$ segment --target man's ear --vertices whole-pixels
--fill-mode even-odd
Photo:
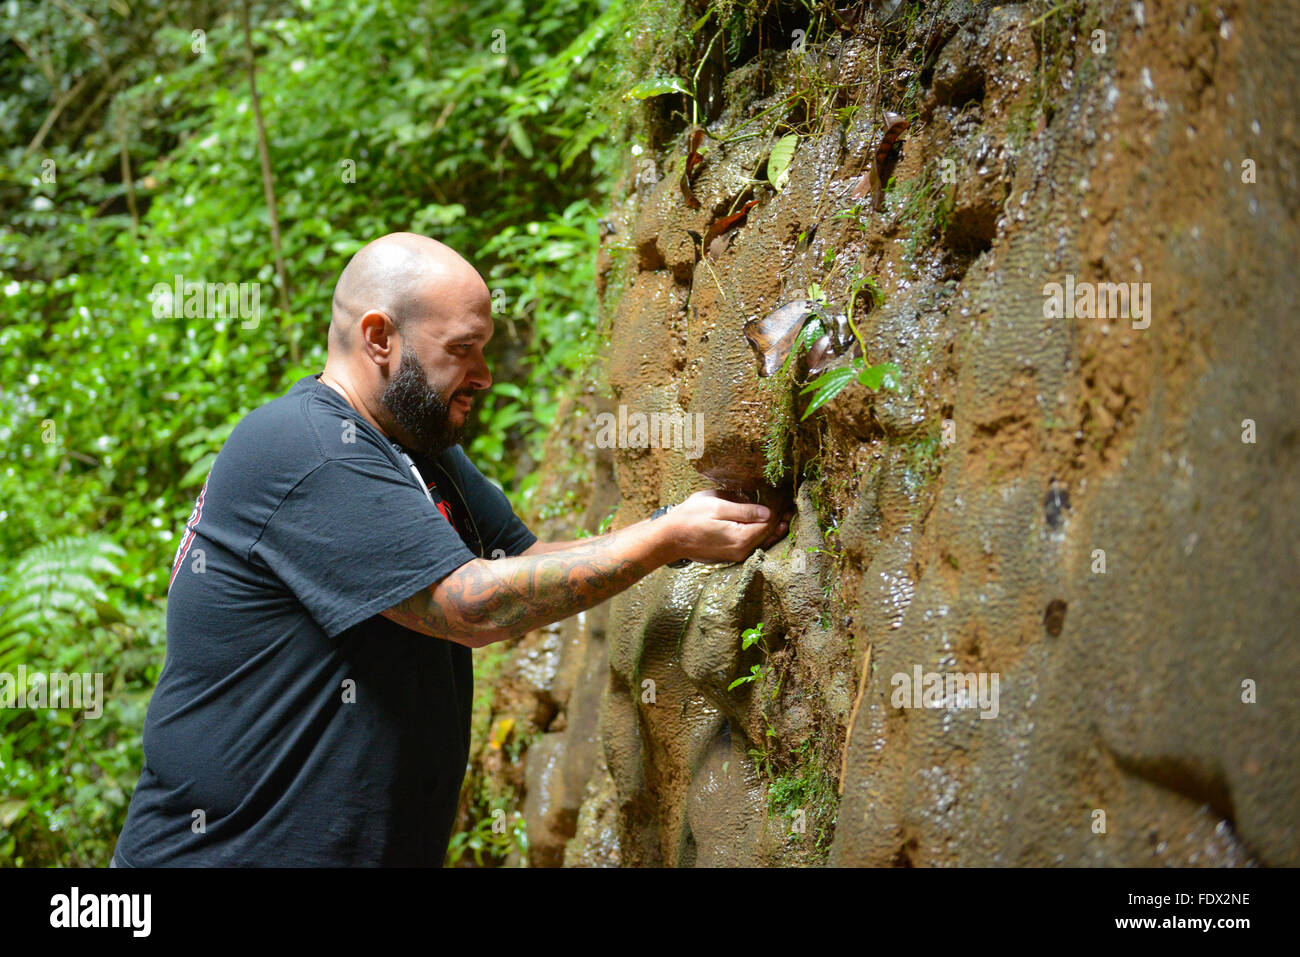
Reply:
[[[399,357],[395,325],[387,313],[372,308],[362,315],[357,326],[362,354],[378,365],[396,364]]]

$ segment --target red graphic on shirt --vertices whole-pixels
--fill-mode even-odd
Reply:
[[[435,503],[438,509],[452,527],[459,532],[453,520],[450,508],[448,504],[444,499]],[[436,485],[429,485],[431,491],[436,489]]]

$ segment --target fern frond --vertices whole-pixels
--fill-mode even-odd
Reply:
[[[9,657],[37,627],[78,621],[96,614],[96,603],[108,603],[108,596],[96,580],[122,574],[111,558],[125,556],[125,551],[103,534],[95,533],[83,537],[67,536],[34,546],[20,555],[0,581],[0,658]]]

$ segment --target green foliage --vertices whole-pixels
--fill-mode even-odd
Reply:
[[[928,486],[938,475],[941,469],[943,448],[941,432],[934,429],[908,441],[905,447],[903,480],[905,489],[914,496]],[[918,499],[916,508],[922,508],[922,501]]]
[[[757,643],[761,642],[763,638],[763,634],[764,622],[759,622],[756,626],[746,629],[742,633],[742,650],[747,650]],[[763,646],[766,651],[765,642]]]
[[[814,342],[825,334],[827,328],[824,309],[827,304],[826,294],[817,283],[808,286],[807,297],[813,303],[814,315],[807,319],[778,372],[760,380],[760,387],[768,397],[767,403],[771,411],[765,443],[765,477],[771,485],[778,485],[785,475],[792,436],[795,427],[794,388],[798,366],[798,358],[807,352]]]
[[[764,671],[763,666],[759,665],[754,665],[750,667],[750,674],[741,677],[730,683],[727,690],[733,690],[741,684],[758,681],[762,678]]]
[[[506,643],[494,643],[476,651],[473,657],[474,687],[471,716],[471,731],[470,748],[471,754],[479,753],[488,740],[493,717],[492,707],[496,684],[510,657],[511,647]]]
[[[514,381],[495,381],[479,420],[480,431],[466,451],[478,465],[512,487],[520,502],[531,503],[538,472],[525,463],[540,461],[543,441],[553,422],[562,389],[570,383],[585,380],[596,357],[595,317],[597,313],[594,250],[598,242],[598,216],[591,202],[585,199],[570,204],[564,211],[519,227],[508,225],[485,245],[484,252],[498,260],[487,278],[495,306],[505,316],[509,344],[527,350]],[[522,467],[515,467],[523,452],[527,455]]]
[[[788,171],[800,138],[795,134],[789,134],[784,136],[774,144],[769,154],[767,165],[767,179],[778,192],[782,189],[788,176]]]
[[[770,781],[768,788],[768,814],[793,821],[797,812],[802,811],[808,832],[812,834],[814,849],[822,856],[828,853],[833,833],[838,805],[838,796],[835,782],[831,774],[819,759],[812,740],[807,740],[795,750],[796,764],[782,772],[774,773],[769,759],[766,770]]]
[[[849,366],[829,369],[801,388],[801,393],[813,393],[812,399],[802,417],[806,419],[819,408],[828,402],[854,381],[873,391],[885,388],[897,390],[900,373],[898,367],[890,361],[868,366],[862,357],[854,357]]]
[[[190,53],[189,34],[161,33],[145,59],[160,67],[153,77],[116,95],[144,142],[133,148],[142,219],[134,237],[121,214],[96,215],[97,207],[122,205],[102,169],[114,169],[111,130],[30,154],[13,147],[1,167],[0,198],[14,213],[0,243],[2,381],[14,384],[0,396],[0,440],[4,440],[0,484],[7,546],[19,548],[85,528],[118,527],[141,598],[162,593],[174,537],[224,436],[240,417],[323,365],[331,284],[349,255],[370,238],[398,227],[423,230],[477,260],[491,286],[505,288],[515,335],[494,337],[497,388],[481,406],[478,434],[468,447],[522,508],[524,496],[514,479],[534,473],[543,433],[592,323],[596,216],[589,189],[606,148],[594,143],[565,175],[556,154],[572,143],[573,125],[586,137],[593,58],[559,65],[546,54],[577,33],[591,44],[592,3],[549,3],[537,11],[518,1],[435,12],[415,3],[319,4],[293,18],[269,19],[254,27],[254,39],[290,288],[290,311],[280,311],[268,229],[238,25],[214,14],[203,56]],[[200,280],[263,283],[260,322],[156,318],[150,295],[177,274]],[[57,183],[40,180],[45,159],[55,159]],[[37,445],[45,420],[55,425],[55,441]],[[22,73],[25,66],[14,50],[2,69]],[[504,30],[505,54],[492,51],[494,28]],[[364,27],[366,44],[347,42]]]
[[[119,576],[120,572],[109,556],[125,556],[125,551],[105,536],[97,535],[80,540],[68,537],[31,548],[16,561],[3,583],[5,606],[0,613],[0,666],[7,663],[5,650],[38,640],[44,630],[70,621],[74,623],[92,618],[102,609],[120,620],[120,614],[110,602],[108,595],[94,579],[95,575]]]
[[[467,775],[462,787],[463,815],[472,825],[452,835],[444,862],[444,866],[469,866],[471,856],[475,866],[528,866],[528,839],[525,821],[519,810],[520,796],[513,785],[497,776],[485,775],[477,768],[476,773]],[[536,734],[523,735],[513,734],[504,748],[497,746],[510,765],[518,765],[522,758],[522,753],[536,738]],[[471,748],[471,755],[482,754],[488,731],[485,727],[482,739],[476,736]],[[504,650],[499,657],[502,663],[510,656]],[[492,720],[489,713],[487,723]]]
[[[856,264],[851,274],[853,276],[848,293],[849,302],[848,315],[851,320],[854,314],[859,296],[864,292],[867,294],[868,304],[868,310],[884,301],[884,295],[874,277],[867,275],[857,275],[857,269]],[[857,331],[855,327],[853,332],[857,337]],[[859,343],[862,339],[858,335]]]
[[[1028,11],[1040,13],[1027,25],[1033,32],[1038,54],[1035,71],[1036,81],[1033,86],[1034,113],[1050,110],[1052,100],[1062,92],[1061,74],[1088,64],[1091,59],[1091,36],[1094,29],[1101,27],[1104,21],[1104,10],[1086,0],[1031,0]],[[1201,5],[1210,29],[1214,29],[1207,6]]]
[[[953,189],[928,169],[924,174],[900,185],[891,177],[886,192],[902,203],[898,216],[906,234],[903,257],[914,272],[920,251],[937,240],[946,227],[953,208]]]
[[[514,788],[482,772],[482,758],[492,751],[501,754],[509,764],[516,767],[538,734],[521,732],[513,718],[494,715],[493,706],[497,688],[510,662],[514,649],[511,643],[496,643],[474,652],[474,693],[471,719],[470,750],[472,768],[462,785],[461,800],[465,816],[473,825],[452,835],[444,865],[451,866],[499,866],[514,862],[527,867],[528,840],[524,820],[518,811],[519,797]]]
[[[507,814],[503,809],[497,808],[490,814],[479,817],[471,829],[454,833],[449,843],[445,865],[451,867],[467,864],[467,857],[472,855],[476,866],[485,866],[485,855],[488,863],[502,863],[513,856],[517,857],[520,866],[527,866],[529,844],[525,820],[522,814],[517,811]]]
[[[617,514],[618,508],[617,504],[612,507],[607,515],[600,522],[594,535],[590,533],[584,528],[578,528],[574,534],[574,538],[584,538],[597,537],[608,533]]]
[[[742,650],[748,650],[756,644],[760,644],[765,657],[769,654],[764,634],[764,622],[759,622],[758,624],[743,631],[741,644]],[[750,669],[750,673],[735,680],[728,685],[728,692],[743,684],[760,681],[764,674],[764,665],[753,665]]]
[[[797,359],[824,332],[820,319],[812,318],[807,321],[785,361],[776,374],[759,380],[760,387],[766,395],[770,413],[765,441],[765,476],[770,484],[778,485],[784,476],[795,422],[794,393],[795,376],[798,368]]]
[[[673,92],[694,96],[682,79],[674,76],[654,78],[638,84],[627,92],[626,97],[632,99],[642,100]]]
[[[844,219],[862,232],[867,232],[869,228],[867,221],[863,216],[863,207],[867,201],[863,200],[841,210],[832,216],[832,220]]]
[[[14,681],[14,707],[0,708],[0,858],[19,866],[90,866],[105,863],[114,846],[142,760],[139,729],[158,670],[164,623],[161,607],[125,605],[117,563],[126,552],[103,534],[78,538],[66,537],[32,547],[5,568],[0,583],[0,671]],[[47,702],[48,708],[16,708],[19,677],[57,672],[81,675],[85,692],[98,688],[98,709],[84,695],[81,701]]]
[[[249,88],[248,48],[236,7],[200,0],[142,0],[80,15],[67,4],[0,5],[0,30],[16,42],[0,45],[0,209],[0,556],[25,555],[23,570],[8,569],[11,588],[31,579],[24,603],[10,605],[4,650],[31,666],[58,659],[103,673],[115,690],[97,721],[9,713],[0,739],[6,789],[0,796],[3,858],[17,862],[105,864],[139,770],[143,709],[163,661],[163,600],[178,535],[218,450],[240,418],[324,365],[332,286],[347,259],[369,239],[403,228],[431,235],[466,255],[492,288],[497,328],[487,355],[495,381],[469,433],[467,452],[526,512],[547,429],[565,390],[579,388],[594,355],[596,219],[622,151],[610,138],[624,113],[600,106],[622,98],[606,59],[628,16],[623,0],[475,0],[453,5],[404,0],[257,0],[252,5],[252,43],[286,282],[277,271]],[[172,318],[160,292],[179,275],[190,281],[257,284],[259,313]],[[96,533],[113,543],[88,566],[68,544]],[[30,596],[37,581],[59,586],[38,601]],[[191,32],[197,23],[205,33],[200,51]],[[15,617],[40,608],[40,622]]]

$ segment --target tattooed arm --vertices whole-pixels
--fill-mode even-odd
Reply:
[[[473,648],[514,637],[574,615],[603,602],[677,556],[661,526],[648,520],[586,542],[581,540],[552,551],[493,560],[474,559],[430,587],[381,613],[402,626],[429,636],[446,638]]]
[[[474,559],[423,591],[382,612],[390,620],[425,635],[444,638],[474,648],[515,637],[596,606],[670,561],[686,556],[699,561],[741,561],[760,544],[784,533],[787,524],[755,505],[730,502],[710,491],[696,493],[659,520],[646,520],[593,539],[564,543],[560,548],[494,560]]]
[[[585,539],[578,539],[562,542],[547,542],[537,541],[521,554],[525,556],[543,554],[549,552],[561,551],[575,545],[593,542],[596,537],[590,537]]]

